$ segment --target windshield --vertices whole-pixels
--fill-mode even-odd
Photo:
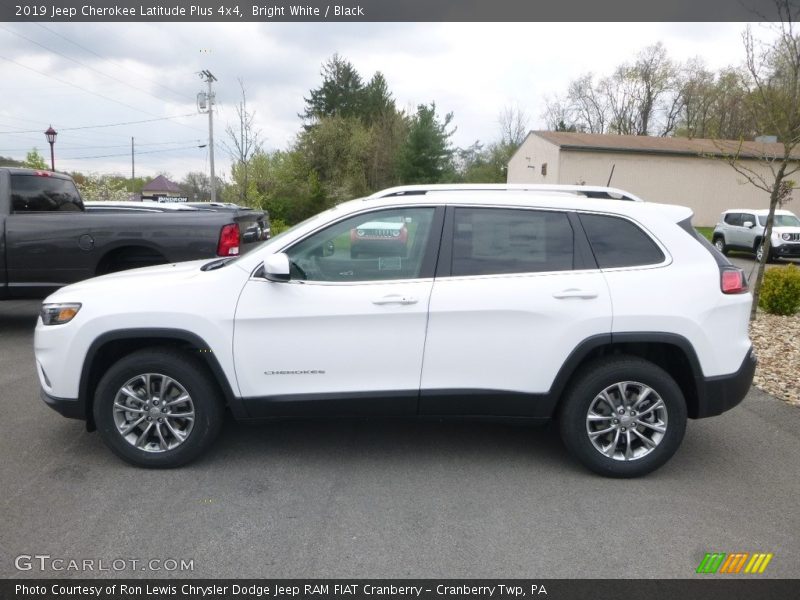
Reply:
[[[794,215],[779,215],[774,215],[773,227],[800,227],[800,219]],[[759,216],[758,219],[761,226],[766,226],[767,218],[766,216]]]

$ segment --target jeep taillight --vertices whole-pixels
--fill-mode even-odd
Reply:
[[[220,233],[217,251],[217,256],[233,256],[239,254],[240,234],[240,230],[237,223],[224,225]]]
[[[721,280],[721,289],[724,294],[735,294],[746,293],[748,290],[748,284],[743,270],[739,268],[730,266],[720,268]]]

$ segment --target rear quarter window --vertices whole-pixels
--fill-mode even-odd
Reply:
[[[622,218],[602,215],[580,214],[579,217],[584,228],[599,267],[606,268],[631,267],[658,264],[665,260],[664,254],[651,238],[645,232],[632,222]]]

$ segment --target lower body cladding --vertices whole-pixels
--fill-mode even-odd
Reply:
[[[240,420],[254,420],[291,417],[410,416],[512,418],[548,419],[553,417],[558,399],[558,394],[533,394],[495,390],[418,390],[321,394],[300,394],[246,398],[230,398],[230,406],[235,417]],[[746,395],[751,385],[757,361],[754,352],[750,349],[737,372],[722,376],[697,378],[697,410],[688,415],[692,418],[703,418],[718,415],[738,405]],[[86,398],[59,398],[48,395],[43,388],[40,397],[49,406],[65,417],[79,419],[87,419]]]
[[[739,404],[750,388],[756,360],[750,348],[737,372],[713,378],[691,377],[697,370],[677,369],[672,374],[657,364],[637,356],[622,354],[596,356],[559,376],[548,394],[531,394],[493,390],[456,389],[448,390],[403,390],[366,393],[302,394],[248,398],[227,397],[229,408],[238,419],[249,420],[297,417],[365,417],[472,418],[488,420],[546,420],[556,415],[562,441],[571,454],[591,470],[609,477],[635,477],[649,473],[666,463],[681,445],[688,417],[711,417]],[[191,462],[209,448],[223,427],[225,402],[219,383],[198,361],[176,348],[142,349],[119,359],[99,380],[91,406],[85,397],[70,399],[56,398],[42,391],[43,400],[66,417],[85,418],[89,428],[95,425],[108,449],[135,466],[170,469]]]

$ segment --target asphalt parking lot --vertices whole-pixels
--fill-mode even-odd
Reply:
[[[198,462],[177,471],[146,471],[123,464],[78,422],[63,418],[39,401],[31,341],[39,303],[15,301],[0,303],[0,343],[3,428],[0,437],[0,577],[182,576],[201,577],[633,577],[691,577],[706,552],[774,552],[774,557],[763,577],[797,577],[800,563],[800,411],[758,391],[752,391],[740,407],[715,419],[690,422],[682,448],[666,467],[645,478],[628,481],[606,480],[584,470],[566,455],[554,430],[500,424],[393,421],[282,422],[251,427],[228,421],[216,446]],[[39,554],[68,560],[103,560],[107,568],[117,559],[194,561],[192,571],[169,573],[127,566],[122,571],[63,571],[16,568],[17,556]]]

